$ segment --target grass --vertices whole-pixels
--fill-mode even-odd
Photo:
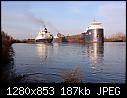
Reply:
[[[75,69],[67,71],[66,71],[62,74],[63,80],[64,78],[64,83],[81,83],[81,74],[79,68],[75,68]]]

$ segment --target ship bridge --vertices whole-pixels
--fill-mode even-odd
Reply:
[[[85,42],[89,42],[87,43],[94,42],[104,42],[104,37],[103,30],[104,32],[103,28],[102,23],[98,22],[94,20],[86,29],[85,34]]]

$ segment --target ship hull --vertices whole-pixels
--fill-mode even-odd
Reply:
[[[103,35],[104,37],[103,33],[103,29],[91,29],[87,31],[85,35],[85,42],[88,43],[95,42],[99,42],[103,43],[104,42],[104,38]]]
[[[39,42],[50,43],[54,40],[52,39],[37,39],[36,42]]]

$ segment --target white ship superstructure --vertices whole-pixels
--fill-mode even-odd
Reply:
[[[49,43],[53,41],[53,35],[49,33],[51,32],[48,32],[46,27],[45,26],[44,30],[40,30],[38,33],[38,34],[35,39],[36,42],[49,42]]]
[[[103,28],[102,23],[98,22],[94,20],[86,29],[85,34],[85,42],[103,42],[104,41],[104,37],[103,32],[104,31]]]

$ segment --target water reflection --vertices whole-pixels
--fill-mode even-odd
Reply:
[[[94,43],[90,44],[87,44],[86,47],[87,54],[92,65],[92,67],[90,68],[96,69],[97,64],[102,64],[103,62],[104,46],[104,44],[102,43]]]
[[[37,53],[38,55],[41,59],[43,63],[46,63],[47,62],[48,54],[48,45],[43,43],[38,43],[37,45],[36,43]]]
[[[52,52],[57,55],[58,55],[60,46],[60,43],[53,43],[53,51]]]

